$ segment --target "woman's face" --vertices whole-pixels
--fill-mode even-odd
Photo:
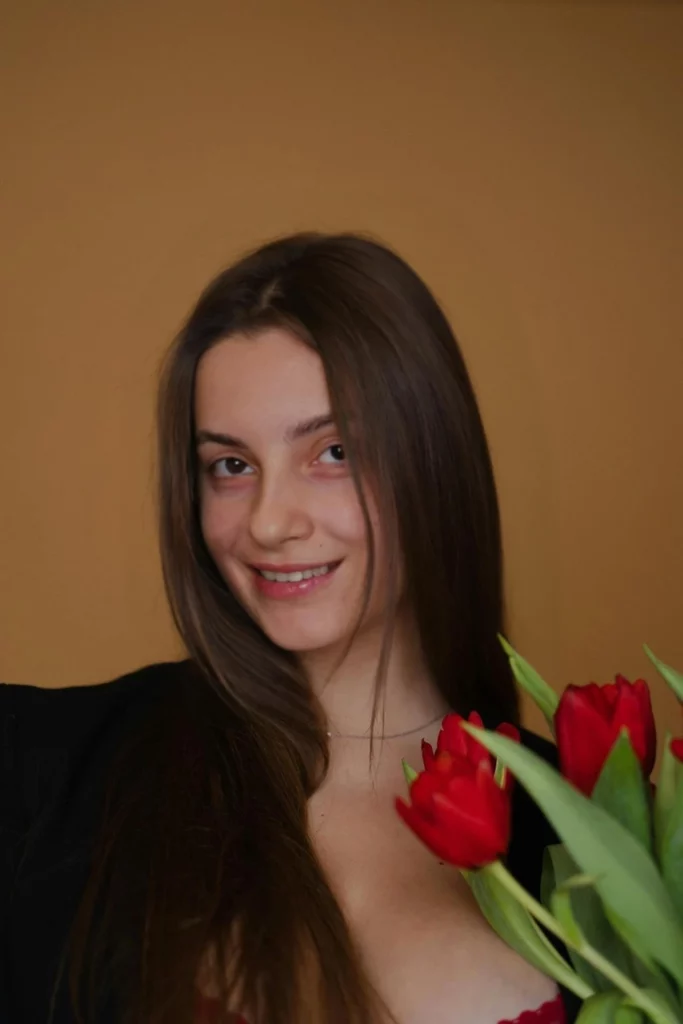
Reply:
[[[215,345],[199,362],[196,384],[195,407],[202,531],[209,551],[224,579],[261,628],[278,646],[303,653],[334,647],[347,641],[356,625],[364,591],[368,547],[362,511],[331,411],[322,364],[317,354],[285,329],[269,328],[253,336],[235,335]],[[382,603],[374,587],[364,626],[381,617]],[[380,547],[376,519],[370,504],[374,541]]]

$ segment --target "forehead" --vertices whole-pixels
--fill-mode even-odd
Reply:
[[[198,367],[195,386],[196,425],[198,429],[238,431],[238,425],[244,432],[249,428],[261,430],[282,429],[309,416],[321,415],[329,410],[329,397],[322,363],[316,352],[288,331],[278,328],[271,328],[252,335],[236,334],[218,343],[203,356]]]

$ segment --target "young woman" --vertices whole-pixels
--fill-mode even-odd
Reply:
[[[563,1005],[551,983],[509,950],[486,925],[458,872],[438,862],[396,816],[393,799],[404,790],[400,759],[419,764],[421,739],[435,740],[444,713],[477,709],[489,725],[517,719],[517,696],[496,636],[504,627],[499,515],[489,454],[471,383],[450,327],[424,283],[396,254],[360,236],[299,235],[269,243],[224,272],[204,292],[167,359],[159,400],[160,535],[168,598],[190,660],[149,667],[108,684],[59,690],[0,687],[5,729],[2,798],[5,953],[1,1018],[10,1024],[73,1024],[184,1024],[245,1019],[251,1024],[487,1024],[520,1019],[531,1024],[564,1020]],[[553,837],[519,789],[509,865],[527,886],[537,890],[543,848]],[[544,751],[543,741],[524,733],[524,741]]]

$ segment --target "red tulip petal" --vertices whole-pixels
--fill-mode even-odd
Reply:
[[[461,863],[462,857],[462,851],[457,841],[458,837],[449,833],[421,816],[417,811],[399,798],[396,801],[396,809],[404,821],[424,844],[440,859],[459,867],[472,866]]]
[[[447,799],[441,795],[435,798],[435,809],[437,813],[437,827],[442,835],[450,837],[451,851],[448,858],[460,867],[469,868],[479,867],[496,859],[504,852],[506,844],[502,842],[498,833],[491,828],[485,820],[469,819],[465,816],[454,813],[456,809]]]
[[[428,817],[432,815],[432,802],[434,794],[443,790],[447,780],[429,772],[421,772],[413,782],[410,787],[410,796],[412,804],[418,809],[420,813],[427,815]]]
[[[506,811],[504,805],[497,805],[496,801],[466,780],[456,780],[448,794],[439,793],[434,796],[433,804],[435,821],[443,826],[468,835],[479,842],[498,847],[505,834]]]
[[[601,708],[605,716],[608,717],[618,700],[620,689],[624,682],[628,682],[623,677],[617,676],[614,683],[606,684],[597,687],[596,699],[597,699],[596,707]]]
[[[617,678],[618,699],[614,708],[613,727],[613,737],[615,741],[621,729],[626,728],[633,748],[641,763],[645,774],[648,778],[654,766],[656,754],[656,732],[649,688],[643,680],[637,680],[633,685],[622,677]]]
[[[609,709],[609,702],[604,692],[604,688],[593,682],[581,686],[577,686],[573,684],[567,687],[575,696],[579,697],[581,701],[589,704],[602,714],[607,714]]]
[[[583,687],[569,686],[561,696],[555,716],[556,733],[562,774],[586,795],[591,793],[606,757],[613,743],[613,731],[611,723],[597,710],[601,700],[595,697],[599,689],[595,683]]]
[[[445,831],[457,837],[463,859],[473,866],[490,862],[506,851],[509,838],[509,805],[503,793],[493,782],[490,789],[480,787],[468,780],[453,780],[448,794],[437,794],[434,798],[434,813],[436,822]]]
[[[441,731],[439,735],[437,746],[437,752],[444,750],[456,756],[467,758],[467,735],[461,727],[462,717],[453,713],[448,715],[444,718]]]
[[[508,723],[502,723],[494,730],[499,734],[510,738],[517,742],[521,742],[521,737],[519,729],[515,725]]]
[[[683,763],[683,737],[672,739],[670,746],[671,751],[676,758]]]
[[[451,775],[455,769],[455,760],[448,750],[437,752],[431,771],[440,775]]]
[[[438,795],[438,806],[445,811],[444,798],[449,801],[463,821],[480,821],[490,827],[489,834],[503,835],[506,831],[509,814],[509,798],[496,783],[488,763],[483,763],[474,779],[456,778],[451,780],[445,793]],[[436,809],[437,799],[435,794],[434,803]]]
[[[484,761],[491,763],[492,758],[490,752],[474,737],[469,734],[465,734],[466,736],[468,760],[475,766]],[[484,724],[482,719],[478,712],[472,711],[468,718],[468,722],[479,728],[483,728]]]
[[[476,781],[479,789],[485,797],[489,808],[489,812],[495,820],[501,836],[509,837],[510,815],[511,809],[510,796],[498,786],[493,775],[490,765],[482,765],[478,771]]]
[[[424,766],[426,770],[430,770],[434,763],[435,757],[433,749],[430,743],[423,739],[421,747]]]

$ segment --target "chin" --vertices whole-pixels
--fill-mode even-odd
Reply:
[[[260,625],[264,632],[274,644],[288,651],[301,654],[335,648],[347,641],[351,631],[351,625],[348,630],[340,629],[338,624],[335,628],[326,628],[325,625],[273,623],[261,620]]]
[[[268,639],[283,649],[302,654],[307,652],[337,647],[347,642],[353,631],[354,624],[345,622],[341,614],[333,616],[309,615],[292,614],[270,615],[257,615],[257,621]]]

